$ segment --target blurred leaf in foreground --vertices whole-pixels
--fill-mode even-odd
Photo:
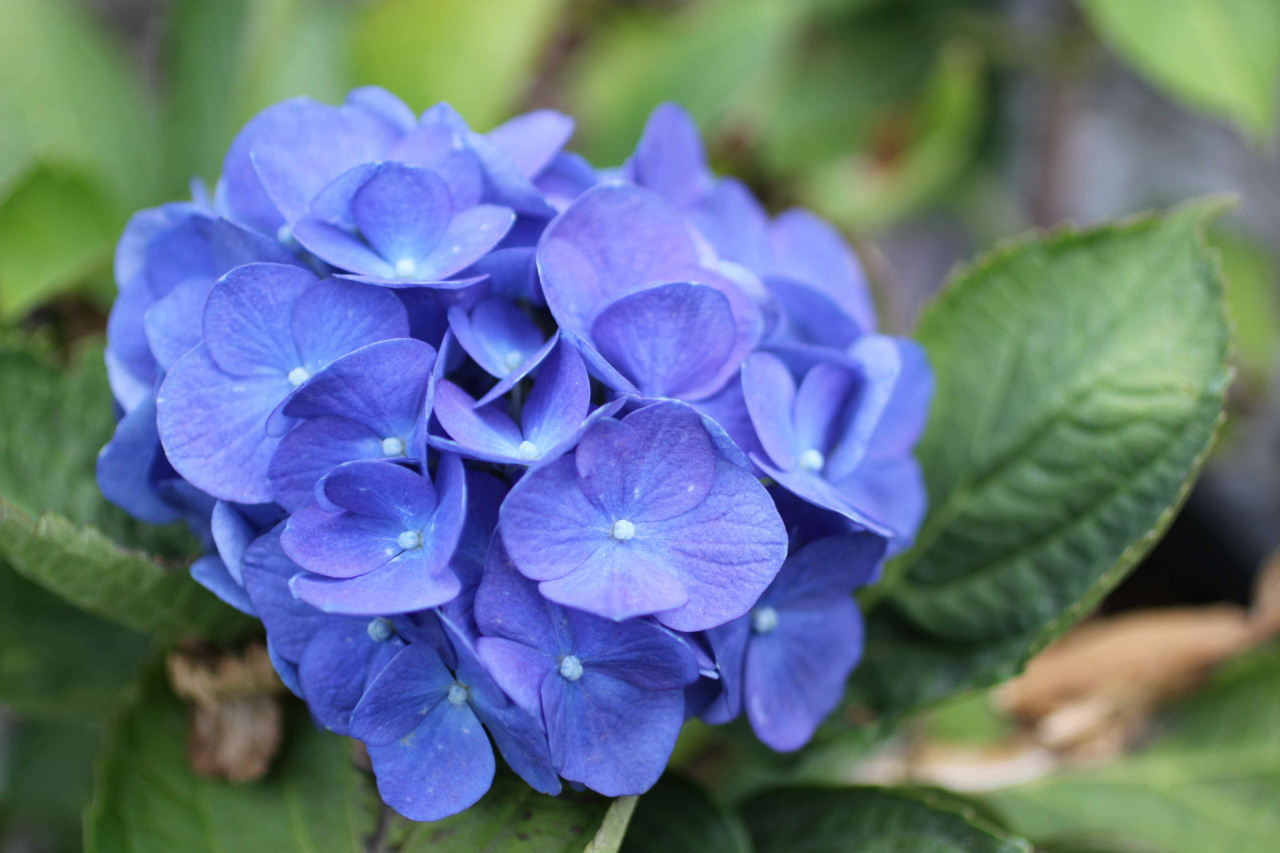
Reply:
[[[1232,119],[1256,139],[1273,139],[1277,97],[1280,87],[1280,5],[1271,0],[1080,0],[1082,7],[1104,39],[1125,59],[1173,96],[1195,107]]]

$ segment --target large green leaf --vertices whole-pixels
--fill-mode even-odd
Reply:
[[[1080,0],[1082,7],[1100,33],[1118,53],[1169,93],[1193,106],[1232,118],[1258,138],[1272,136],[1280,71],[1280,4],[1267,0]]]
[[[762,793],[746,803],[741,810],[758,853],[838,853],[855,850],[861,853],[1030,853],[1030,845],[1001,831],[955,798],[928,790],[870,788],[866,787],[842,788],[803,787],[779,789]]]
[[[18,575],[0,560],[0,704],[18,716],[30,718],[96,719],[113,707],[123,686],[130,684],[149,644],[143,636],[92,617]]]
[[[87,853],[171,853],[230,853],[268,851],[275,853],[349,853],[364,850],[364,840],[374,832],[375,814],[363,775],[353,766],[350,741],[316,729],[301,713],[292,714],[282,752],[269,776],[258,784],[240,785],[200,778],[190,773],[185,755],[187,712],[183,704],[170,692],[158,667],[141,684],[137,694],[109,726],[97,769],[94,798],[84,818]]]
[[[101,726],[97,724],[33,722],[23,721],[6,729],[6,750],[0,756],[0,849],[7,851],[29,850],[50,853],[74,853],[82,848],[81,815],[91,796],[94,757],[99,743]]]
[[[500,770],[490,791],[477,805],[454,817],[431,823],[413,823],[383,811],[366,775],[352,764],[352,741],[317,730],[301,711],[288,715],[283,753],[263,782],[237,785],[196,777],[188,769],[185,753],[187,715],[183,704],[173,696],[157,668],[144,679],[135,698],[109,726],[98,768],[94,799],[86,815],[86,848],[89,853],[182,851],[188,853],[361,853],[365,850],[452,853],[615,853],[636,798],[611,801],[595,795],[568,793],[554,799],[537,793],[508,771]]]
[[[95,477],[95,455],[113,431],[112,401],[106,382],[100,343],[84,346],[69,369],[61,370],[31,344],[0,346],[0,409],[6,413],[0,424],[0,556],[18,573],[84,609],[134,629],[170,634],[234,632],[245,623],[232,611],[192,581],[185,569],[195,544],[182,528],[155,528],[135,522],[100,496]],[[164,554],[163,565],[146,552]]]
[[[450,101],[476,128],[486,128],[505,119],[513,106],[527,93],[544,48],[566,3],[562,0],[472,0],[462,3],[428,0],[385,0],[367,5],[357,25],[355,47],[356,76],[361,83],[378,83],[397,93],[418,110],[442,100]]]
[[[1271,853],[1280,837],[1280,648],[1273,646],[1233,663],[1217,677],[1212,685],[1162,720],[1155,730],[1165,732],[1140,753],[1096,769],[1073,771],[998,792],[985,798],[1010,825],[1038,841],[1049,843],[1087,831],[1128,841],[1127,847],[1116,844],[1115,849],[1145,849],[1142,843],[1180,853]]]
[[[1034,653],[1089,611],[1157,540],[1190,487],[1219,421],[1229,376],[1222,280],[1203,238],[1204,223],[1222,207],[1213,201],[1117,225],[1011,243],[961,272],[923,318],[919,333],[937,373],[937,392],[928,432],[919,449],[932,505],[914,548],[890,567],[869,623],[867,660],[854,679],[860,699],[881,710],[909,707],[961,688],[1010,676]]]
[[[716,803],[704,788],[681,776],[668,771],[655,787],[641,797],[622,848],[622,853],[702,853],[707,850],[719,853],[751,853],[752,846],[743,824],[737,815]]]

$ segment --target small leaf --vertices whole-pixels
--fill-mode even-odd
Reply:
[[[95,274],[106,275],[119,225],[110,203],[95,184],[82,175],[38,165],[17,178],[0,205],[0,320],[11,322],[18,319],[43,302]]]
[[[1221,207],[1203,202],[1165,215],[1082,232],[1067,231],[1006,246],[961,272],[923,318],[919,333],[937,373],[937,391],[928,431],[919,451],[930,494],[930,510],[914,548],[890,567],[869,623],[866,660],[855,676],[855,694],[878,710],[899,709],[1013,675],[1028,658],[1089,611],[1156,542],[1184,497],[1213,439],[1229,377],[1222,277],[1203,239],[1203,223]]]
[[[665,853],[702,853],[709,850],[718,853],[751,853],[752,847],[744,825],[737,815],[714,802],[706,790],[693,782],[669,771],[656,786],[641,797],[622,847],[622,853],[649,853],[656,850]]]
[[[360,82],[381,84],[403,98],[418,111],[446,99],[477,129],[485,129],[507,118],[510,110],[526,93],[541,55],[565,5],[564,0],[471,0],[465,3],[437,2],[433,0],[385,0],[367,5],[359,18],[355,35],[355,66]]]
[[[1209,687],[1166,716],[1153,730],[1164,734],[1137,754],[1096,769],[1070,771],[984,796],[985,801],[1014,827],[1052,850],[1083,849],[1062,842],[1085,833],[1113,839],[1113,850],[1165,849],[1182,853],[1271,853],[1280,834],[1280,649],[1273,646],[1247,655],[1225,668]]]
[[[1084,10],[1103,37],[1124,58],[1170,94],[1192,106],[1233,119],[1255,138],[1273,138],[1280,69],[1280,4],[1266,0],[1080,0]]]
[[[803,27],[808,4],[767,0],[709,0],[689,5],[675,14],[666,11],[628,8],[597,29],[568,74],[568,98],[581,122],[581,142],[592,161],[619,164],[634,148],[650,111],[661,101],[679,101],[700,122],[719,120],[736,109],[747,109],[776,70],[780,60],[795,45]]]
[[[261,853],[361,853],[375,826],[366,777],[352,765],[350,740],[317,730],[301,712],[293,714],[283,750],[272,773],[262,783],[239,785],[197,777],[190,772],[185,755],[187,709],[170,691],[157,667],[140,684],[136,696],[108,727],[96,774],[94,798],[84,818],[87,853],[171,853]]]
[[[117,701],[121,690],[131,683],[149,645],[145,637],[90,616],[22,577],[0,561],[0,705],[19,717],[62,720],[95,720],[109,711]]]
[[[621,839],[618,827],[625,831],[634,797],[611,801],[591,793],[579,794],[569,790],[554,798],[538,793],[508,770],[500,769],[489,792],[476,804],[460,814],[431,823],[414,823],[396,816],[388,834],[390,848],[400,853],[575,853],[613,853]]]
[[[809,853],[842,853],[846,851],[882,851],[888,853],[1031,853],[1030,844],[1009,835],[980,818],[976,811],[949,795],[927,790],[860,787],[844,788],[803,787],[776,789],[754,797],[740,809],[758,853],[780,853],[803,850]]]

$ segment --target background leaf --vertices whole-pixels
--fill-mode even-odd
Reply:
[[[1030,845],[999,830],[952,797],[926,790],[867,788],[810,788],[782,788],[761,794],[746,803],[741,810],[759,853],[841,853],[853,850],[880,853],[1030,853]]]
[[[984,798],[1011,826],[1055,851],[1060,838],[1091,832],[1128,840],[1129,848],[1117,844],[1114,849],[1143,849],[1142,843],[1182,853],[1269,853],[1280,836],[1280,648],[1272,646],[1235,661],[1219,674],[1209,688],[1184,703],[1157,726],[1158,738],[1138,753],[1104,767],[1071,771],[991,794]]]
[[[110,438],[112,404],[99,342],[82,347],[69,370],[62,371],[32,345],[0,346],[0,409],[6,413],[0,424],[0,555],[15,571],[87,611],[136,630],[169,634],[209,633],[227,637],[241,631],[248,622],[194,582],[185,570],[197,544],[181,526],[158,528],[138,523],[102,498],[94,474],[97,451]],[[166,563],[159,564],[150,554],[161,554]]]
[[[94,182],[82,174],[38,164],[15,179],[0,204],[0,320],[16,321],[42,302],[96,274],[105,274],[118,232],[118,220],[111,202]]]
[[[859,697],[879,710],[907,707],[957,689],[1009,677],[1033,654],[1090,610],[1157,540],[1184,495],[1214,436],[1228,379],[1227,334],[1220,274],[1202,236],[1204,222],[1220,205],[1203,202],[1165,215],[1083,232],[1067,231],[1006,246],[961,272],[923,318],[918,331],[937,373],[937,391],[928,431],[919,451],[930,493],[930,510],[914,548],[891,566],[869,625],[867,659],[854,677]]]
[[[395,817],[388,835],[389,847],[399,853],[443,853],[447,851],[459,853],[565,853],[613,853],[620,838],[615,836],[612,824],[603,835],[599,832],[611,807],[611,801],[591,793],[578,794],[567,788],[563,794],[554,798],[538,793],[505,768],[500,768],[489,792],[475,805],[458,815],[431,823],[415,823]],[[615,822],[620,819],[624,830],[629,812],[615,815]],[[633,798],[622,798],[617,801],[626,810]],[[602,840],[598,846],[588,847],[598,836]]]
[[[23,578],[0,561],[0,704],[20,717],[87,720],[98,719],[116,704],[121,689],[131,683],[138,667],[149,646],[147,638],[84,613],[39,586]]]
[[[109,725],[97,769],[94,798],[86,814],[86,850],[90,853],[182,851],[186,853],[259,853],[344,853],[364,850],[364,839],[374,831],[374,812],[363,774],[352,765],[350,741],[316,729],[301,712],[291,715],[283,750],[270,774],[261,783],[239,785],[195,777],[188,768],[185,753],[187,713],[183,704],[171,693],[158,666],[141,682],[136,696]]]
[[[529,84],[537,64],[565,5],[564,0],[470,0],[464,4],[431,0],[385,0],[367,5],[358,20],[354,43],[356,80],[361,84],[375,83],[393,91],[418,111],[440,101],[449,101],[476,129],[486,129],[506,119]]]
[[[701,853],[708,851],[719,853],[750,853],[753,849],[744,825],[737,815],[716,803],[704,788],[681,775],[668,771],[653,788],[641,797],[621,849],[625,853]]]
[[[1280,4],[1265,0],[1080,0],[1082,7],[1100,33],[1121,56],[1173,96],[1195,107],[1232,118],[1255,137],[1272,138],[1280,72]]]
[[[82,849],[81,815],[91,796],[93,763],[100,736],[100,724],[22,722],[6,728],[8,747],[0,761],[0,849],[13,852],[76,853]]]

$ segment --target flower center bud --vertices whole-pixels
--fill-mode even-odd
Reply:
[[[405,550],[410,550],[422,547],[423,541],[420,531],[406,530],[398,536],[397,542],[400,547]]]
[[[276,237],[278,242],[286,247],[293,248],[297,246],[291,227],[287,223],[281,225],[277,231]]]
[[[627,519],[621,519],[614,522],[611,529],[611,537],[620,541],[626,541],[631,539],[635,534],[635,525]]]
[[[521,353],[517,351],[509,351],[505,356],[503,360],[504,365],[508,371],[514,371],[523,362],[523,357]]]
[[[384,642],[392,637],[394,630],[393,623],[389,619],[382,617],[377,617],[370,621],[367,627],[368,636],[375,642]]]
[[[773,607],[769,606],[765,606],[752,611],[751,619],[752,629],[756,634],[766,634],[776,629],[779,621],[779,616],[777,610]]]
[[[409,278],[414,274],[416,265],[412,259],[408,258],[401,258],[395,264],[395,273],[398,278]]]
[[[537,458],[539,451],[536,445],[532,441],[524,440],[517,446],[517,456],[523,460],[532,460]]]
[[[572,682],[577,680],[583,675],[583,667],[581,661],[575,655],[567,655],[561,658],[559,665],[559,674],[565,679]]]
[[[804,470],[813,473],[821,471],[825,464],[825,459],[823,454],[819,451],[815,449],[807,449],[800,454],[798,460],[799,467]]]
[[[291,370],[286,376],[292,387],[298,387],[310,377],[310,372],[304,367],[299,366]]]
[[[460,683],[456,682],[449,687],[447,699],[450,703],[456,706],[460,706],[466,703],[468,698],[468,688]]]
[[[404,455],[405,448],[404,443],[400,438],[394,437],[384,438],[381,444],[381,447],[384,457],[398,457]]]

